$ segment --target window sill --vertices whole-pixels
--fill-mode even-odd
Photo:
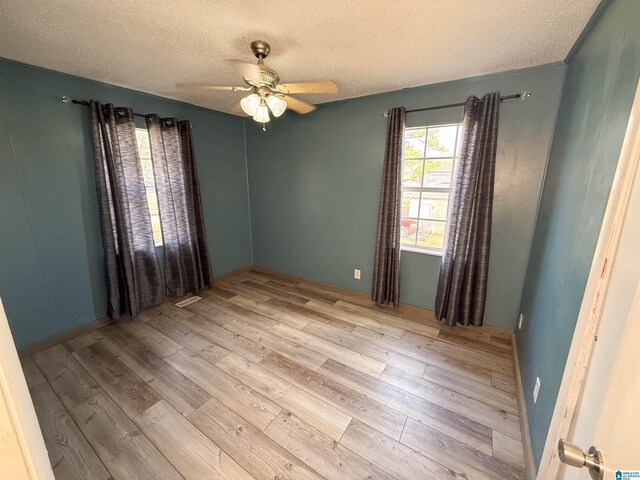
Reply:
[[[401,248],[401,252],[408,252],[420,254],[424,254],[428,255],[441,257],[443,256],[443,252],[438,250],[433,250],[421,248],[406,246],[402,246]]]

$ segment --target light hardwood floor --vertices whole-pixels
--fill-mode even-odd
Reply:
[[[168,302],[131,320],[110,325],[24,358],[23,367],[57,479],[225,479],[229,480],[344,479],[525,479],[524,466],[509,333],[492,328],[444,328],[424,313],[417,322],[416,315],[374,306],[365,297],[346,291],[255,270],[228,277],[200,295],[204,298],[181,309]]]

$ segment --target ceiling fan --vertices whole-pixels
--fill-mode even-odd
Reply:
[[[270,44],[259,40],[251,42],[251,50],[258,59],[257,64],[249,63],[238,60],[225,60],[241,73],[243,80],[249,86],[224,86],[180,83],[176,84],[178,88],[251,92],[231,109],[235,113],[252,116],[254,120],[263,124],[263,130],[266,130],[264,124],[270,121],[269,111],[275,117],[282,115],[287,108],[301,114],[312,112],[316,107],[311,104],[287,95],[300,93],[311,94],[328,94],[337,92],[337,85],[332,81],[311,81],[291,83],[280,83],[280,78],[277,72],[265,65],[264,60],[270,52]]]

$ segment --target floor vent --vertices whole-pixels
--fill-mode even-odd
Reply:
[[[175,304],[175,306],[179,307],[181,308],[193,303],[202,299],[200,296],[192,296]]]

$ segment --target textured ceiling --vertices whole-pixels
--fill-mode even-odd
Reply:
[[[283,82],[323,79],[333,79],[338,85],[338,94],[299,96],[304,99],[317,103],[353,97],[484,74],[528,67],[563,60],[597,6],[599,0],[284,0],[259,2],[250,0],[129,1],[121,0],[0,0],[0,56],[51,69],[180,100],[225,112],[242,97],[241,93],[180,91],[174,86],[175,82],[200,82],[241,86],[240,76],[222,61],[229,58],[256,61],[249,49],[250,40],[261,39],[271,43],[272,51],[266,63],[277,70]]]

